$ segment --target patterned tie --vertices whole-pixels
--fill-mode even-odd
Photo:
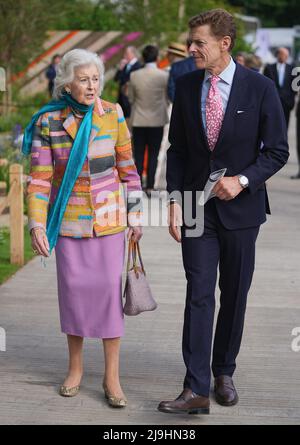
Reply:
[[[206,103],[206,117],[207,137],[208,143],[210,150],[214,150],[220,131],[224,115],[222,99],[220,91],[217,84],[220,79],[218,76],[214,75],[210,78],[211,85],[207,96]]]

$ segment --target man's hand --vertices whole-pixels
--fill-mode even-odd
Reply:
[[[182,210],[181,206],[177,203],[176,202],[172,204],[169,204],[168,209],[168,218],[169,232],[174,239],[178,242],[181,242],[181,231],[180,226],[182,226]]]
[[[121,70],[123,70],[127,63],[128,63],[127,59],[123,58],[124,59],[120,59],[122,60],[120,61],[118,69]]]
[[[240,185],[238,176],[233,176],[235,177],[224,177],[218,181],[213,190],[218,198],[222,200],[226,200],[227,201],[235,198],[243,189],[244,188]]]
[[[121,88],[121,92],[126,96],[128,96],[129,88],[129,82],[126,82]]]

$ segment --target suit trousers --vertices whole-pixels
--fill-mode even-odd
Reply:
[[[163,136],[163,127],[137,127],[133,126],[133,139],[134,155],[136,167],[139,175],[142,179],[144,157],[146,146],[148,146],[148,158],[147,179],[147,183],[146,188],[150,189],[154,189],[155,175],[157,166],[158,156]]]
[[[215,203],[216,198],[212,198],[204,207],[204,231],[201,237],[186,237],[184,226],[182,230],[182,252],[187,284],[186,303],[184,317],[183,337],[182,344],[183,356],[186,367],[186,374],[184,382],[184,388],[189,388],[197,394],[208,397],[210,389],[211,371],[210,363],[215,305],[215,291],[217,276],[217,270],[219,265],[220,309],[218,315],[213,347],[212,368],[214,377],[225,375],[232,376],[236,367],[236,358],[239,352],[242,336],[246,308],[247,294],[251,284],[255,262],[255,244],[260,226],[237,230],[227,230],[222,224],[218,215]]]
[[[284,114],[287,128],[288,130],[289,125],[291,110],[291,108],[286,105],[283,101],[281,101]]]

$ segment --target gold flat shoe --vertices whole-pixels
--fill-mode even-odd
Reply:
[[[80,386],[71,387],[61,386],[59,392],[60,395],[64,397],[73,397],[77,395],[79,391],[80,387]]]
[[[127,406],[127,402],[128,403],[126,398],[120,398],[116,397],[109,393],[109,392],[106,385],[103,382],[103,387],[105,395],[106,400],[107,398],[108,403],[111,407],[118,408],[122,408]]]

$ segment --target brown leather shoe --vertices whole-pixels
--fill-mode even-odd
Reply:
[[[176,413],[199,414],[209,414],[209,410],[210,404],[209,398],[202,396],[198,395],[191,390],[186,388],[179,396],[178,398],[172,401],[164,401],[160,403],[157,409],[162,412],[169,413]]]
[[[215,378],[215,385],[214,390],[217,403],[223,406],[232,406],[238,403],[239,398],[232,379],[230,376],[222,375]]]

